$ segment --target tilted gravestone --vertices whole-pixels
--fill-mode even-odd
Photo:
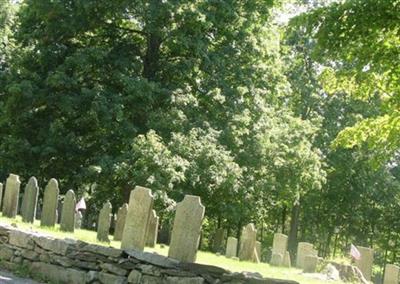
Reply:
[[[112,207],[111,203],[108,200],[103,206],[99,214],[97,226],[97,240],[101,241],[102,242],[110,242],[109,237],[109,232],[111,223]]]
[[[117,219],[114,232],[114,239],[115,241],[119,241],[122,240],[123,229],[124,229],[126,218],[128,210],[128,205],[129,204],[125,203],[119,208],[117,215]]]
[[[237,238],[231,237],[229,237],[228,236],[226,249],[225,256],[229,258],[236,257],[237,257],[237,250],[238,242]]]
[[[185,195],[183,201],[177,204],[170,244],[168,255],[170,257],[185,262],[195,262],[198,249],[203,218],[204,218],[205,207],[201,203],[200,196]]]
[[[215,233],[214,235],[213,248],[213,252],[220,252],[222,251],[224,247],[224,243],[225,239],[226,231],[224,228],[218,228]]]
[[[297,250],[296,267],[297,267],[301,269],[304,269],[305,259],[306,256],[318,256],[318,254],[316,250],[314,248],[312,244],[304,242],[300,242],[299,241]]]
[[[0,183],[0,212],[2,208],[2,204],[3,190],[3,185],[4,184]]]
[[[291,260],[289,251],[286,251],[284,256],[282,266],[284,267],[291,268]]]
[[[243,261],[254,261],[254,255],[256,243],[256,237],[257,231],[254,226],[255,225],[251,223],[247,225],[247,226],[243,228],[241,237],[239,253],[239,259]]]
[[[58,198],[59,194],[59,190],[58,183],[56,179],[52,178],[48,183],[46,187],[44,192],[43,205],[41,215],[41,226],[43,226],[54,227],[56,223],[57,218]]]
[[[286,235],[279,233],[275,233],[274,236],[273,240],[272,253],[280,254],[283,256],[284,256],[287,250],[288,237]],[[282,264],[282,263],[274,263],[274,265],[279,266],[283,265]],[[283,258],[282,261],[283,262]]]
[[[81,211],[78,210],[75,214],[75,229],[81,229],[83,216],[82,215]]]
[[[155,246],[157,242],[158,228],[159,222],[159,218],[156,214],[156,211],[154,210],[153,209],[150,215],[148,229],[146,239],[146,246],[151,247],[155,247]]]
[[[304,259],[303,272],[306,273],[315,273],[316,271],[317,266],[318,262],[318,256],[312,255],[306,255]]]
[[[365,247],[357,246],[358,251],[360,252],[361,256],[359,260],[355,260],[355,266],[359,268],[363,275],[366,280],[369,281],[371,280],[372,272],[373,261],[374,257],[374,253],[373,249]]]
[[[29,180],[27,185],[26,185],[22,201],[21,210],[22,221],[30,223],[33,223],[35,219],[36,214],[38,197],[39,189],[37,180],[35,177],[31,177]]]
[[[62,209],[60,226],[60,230],[68,232],[74,232],[75,226],[75,213],[76,199],[75,194],[73,190],[69,190],[66,194],[64,200],[63,206]]]
[[[399,283],[400,269],[398,266],[391,264],[387,264],[385,267],[385,271],[383,284],[397,284]]]
[[[131,191],[127,215],[123,232],[121,244],[121,249],[135,249],[143,252],[145,246],[146,240],[146,235],[148,227],[149,221],[150,216],[153,205],[154,199],[150,189],[144,187],[136,186],[134,190]]]
[[[21,183],[18,175],[10,174],[8,178],[7,178],[4,196],[3,205],[3,216],[11,218],[15,218],[17,214],[18,208],[18,202],[20,189],[20,185]]]
[[[256,244],[255,248],[260,261],[262,260],[262,246],[261,242],[257,241],[256,240]]]
[[[272,252],[270,263],[271,266],[281,266],[283,262],[284,256],[281,254],[276,252]]]

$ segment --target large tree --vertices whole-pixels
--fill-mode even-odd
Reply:
[[[313,48],[313,58],[326,67],[320,77],[326,91],[330,93],[342,91],[371,103],[379,97],[381,112],[374,117],[368,118],[358,122],[352,127],[344,129],[338,136],[335,144],[350,147],[359,146],[365,142],[375,149],[374,162],[381,162],[391,158],[400,146],[400,115],[399,110],[400,106],[399,87],[400,70],[399,65],[400,51],[400,3],[396,0],[347,0],[316,9],[293,20],[296,25],[305,28],[309,36],[317,42]]]

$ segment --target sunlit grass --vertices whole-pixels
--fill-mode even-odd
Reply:
[[[243,272],[241,271],[257,272],[266,277],[295,280],[302,284],[318,284],[327,283],[324,281],[311,279],[301,274],[301,270],[293,268],[287,268],[273,267],[265,263],[259,263],[245,262],[231,259],[208,252],[199,251],[197,255],[197,263],[218,266],[234,272]],[[109,236],[111,243],[106,243],[97,241],[95,231],[85,230],[84,229],[76,230],[73,234],[60,231],[59,225],[57,225],[53,228],[45,227],[40,227],[40,221],[36,220],[34,224],[30,224],[22,222],[21,217],[19,216],[15,219],[11,219],[3,217],[0,217],[0,224],[16,224],[18,228],[38,232],[45,233],[58,238],[63,238],[76,239],[90,243],[119,248],[121,243],[118,241],[113,241],[113,236]],[[161,255],[168,256],[168,246],[158,245],[154,248],[147,248],[144,250],[151,252],[155,252]],[[336,281],[337,282],[330,281],[330,283],[344,283]]]

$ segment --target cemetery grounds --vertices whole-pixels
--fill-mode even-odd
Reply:
[[[257,272],[261,274],[265,277],[292,280],[298,281],[301,284],[318,284],[327,283],[327,281],[315,279],[311,276],[302,275],[302,270],[294,268],[275,267],[265,263],[255,263],[235,260],[227,258],[225,256],[203,251],[198,251],[196,263],[218,266],[234,272],[240,272],[244,271],[253,272]],[[75,229],[74,234],[60,231],[59,224],[57,224],[55,228],[46,228],[40,227],[40,220],[35,220],[35,224],[23,223],[19,215],[15,220],[0,216],[0,223],[3,224],[15,225],[19,228],[23,229],[27,229],[38,232],[46,233],[58,238],[72,238],[95,244],[120,248],[121,243],[118,241],[112,241],[113,238],[110,234],[111,243],[99,242],[96,238],[96,232],[82,229]],[[166,256],[168,255],[168,246],[157,244],[155,248],[150,248],[146,247],[145,251],[157,253]],[[341,281],[329,281],[328,283],[336,284],[345,283]],[[21,271],[22,276],[26,276],[23,271]]]

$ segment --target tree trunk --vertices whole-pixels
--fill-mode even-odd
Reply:
[[[287,215],[287,208],[288,207],[284,206],[282,212],[281,226],[282,230],[282,234],[285,234],[285,226]]]
[[[290,227],[288,244],[288,248],[292,257],[294,257],[296,250],[298,240],[297,239],[297,234],[299,225],[300,209],[300,203],[298,199],[294,204],[292,209],[291,216]]]

